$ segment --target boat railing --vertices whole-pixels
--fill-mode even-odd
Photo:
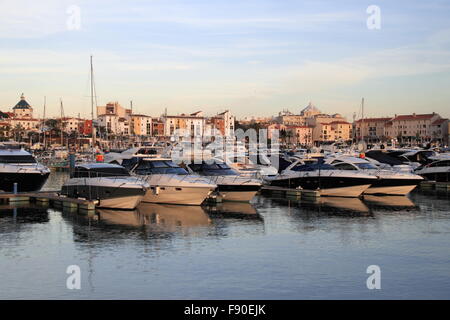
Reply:
[[[168,183],[180,183],[189,180],[188,182],[193,183],[205,183],[205,177],[189,174],[169,174],[153,173],[149,173],[145,175],[137,175],[135,174],[134,176],[142,177],[145,181],[149,182],[149,179],[152,179],[151,184],[161,184],[162,179],[163,180]]]

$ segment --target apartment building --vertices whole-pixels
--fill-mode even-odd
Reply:
[[[275,120],[278,123],[288,126],[302,126],[306,125],[306,120],[305,116],[301,115],[294,114],[287,110],[283,110],[283,111],[279,113]]]
[[[165,115],[161,117],[161,119],[164,125],[164,136],[173,136],[176,132],[180,135],[189,135],[194,136],[203,135],[205,122],[205,117],[203,117],[201,112],[197,112],[189,115],[184,114],[178,115]]]
[[[388,139],[397,139],[398,142],[412,142],[416,141],[425,142],[432,142],[432,141],[444,143],[448,143],[448,119],[444,119],[437,113],[434,112],[429,114],[416,114],[414,113],[410,115],[396,115],[385,125],[385,134]]]
[[[151,136],[153,135],[152,128],[152,119],[150,116],[139,114],[132,114],[130,117],[130,133],[139,136],[145,136],[143,135]]]
[[[227,137],[234,136],[234,128],[235,118],[231,113],[229,110],[227,110],[214,116],[209,119],[208,123],[211,127],[211,131],[215,130],[222,135]],[[207,134],[206,131],[208,131],[209,130],[205,130],[205,135]]]
[[[285,130],[286,134],[287,142],[291,144],[301,145],[308,146],[312,145],[313,141],[313,128],[309,126],[287,126]]]
[[[360,119],[355,122],[354,129],[354,138],[358,141],[363,140],[367,142],[375,142],[384,141],[386,138],[385,133],[387,123],[393,118],[389,117],[382,117],[378,118],[368,118]]]
[[[97,116],[106,115],[115,115],[119,117],[120,118],[125,118],[130,115],[131,115],[133,110],[122,107],[117,101],[115,102],[109,102],[104,106],[97,106]]]
[[[313,128],[313,140],[315,143],[330,142],[338,140],[346,141],[351,140],[352,136],[352,125],[343,117],[338,113],[331,115],[321,113],[307,118],[307,125]]]

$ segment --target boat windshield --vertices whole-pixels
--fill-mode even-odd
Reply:
[[[0,163],[22,163],[20,164],[29,163],[36,163],[36,162],[35,158],[31,155],[0,155]]]
[[[358,166],[358,168],[363,169],[379,169],[376,166],[370,163],[355,163],[356,166]]]
[[[296,171],[307,171],[326,170],[336,170],[336,168],[331,165],[322,163],[321,164],[317,163],[308,163],[306,164],[299,164],[293,167],[291,170]]]
[[[206,176],[213,176],[234,175],[239,175],[237,172],[224,163],[213,163],[211,164],[203,163],[201,164],[189,164],[189,168],[191,168],[195,173]]]
[[[186,175],[189,173],[185,169],[181,168],[170,160],[156,160],[152,161],[142,160],[136,168],[135,173],[139,175],[164,174],[169,174]]]
[[[126,169],[125,168],[117,167],[104,167],[92,168],[88,169],[84,167],[75,167],[75,169],[73,175],[74,178],[81,178],[104,177],[113,177],[128,176],[130,175]]]

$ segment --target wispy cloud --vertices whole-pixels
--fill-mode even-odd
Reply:
[[[0,3],[0,38],[17,38],[22,39],[43,37],[49,35],[66,31],[66,25],[67,15],[66,10],[72,1],[66,0],[47,0],[43,1],[21,0],[2,0]]]
[[[66,97],[72,105],[82,102],[83,86],[88,78],[90,53],[94,54],[96,79],[101,102],[112,99],[128,101],[131,97],[149,113],[167,106],[178,112],[193,106],[204,106],[211,109],[226,106],[241,114],[259,112],[274,114],[282,107],[305,103],[310,99],[328,104],[330,109],[341,108],[355,98],[349,92],[362,88],[369,91],[369,82],[379,80],[383,82],[399,79],[407,89],[411,78],[429,79],[431,75],[446,73],[450,76],[450,24],[445,14],[450,8],[439,1],[431,1],[430,5],[417,0],[408,1],[408,7],[382,0],[382,29],[377,31],[367,30],[365,22],[367,16],[364,5],[357,1],[347,1],[338,4],[331,1],[281,1],[271,0],[220,1],[194,0],[190,1],[168,0],[139,1],[103,0],[1,0],[0,5],[0,68],[4,76],[0,81],[2,100],[7,99],[12,92],[14,101],[18,90],[40,95],[44,92]],[[70,32],[66,29],[67,9],[71,5],[78,5],[81,10],[81,32]],[[389,92],[390,98],[402,101],[401,93]],[[441,97],[442,105],[450,101],[443,93],[434,96]],[[340,93],[333,96],[326,94],[331,91]]]

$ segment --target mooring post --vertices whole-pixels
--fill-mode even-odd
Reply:
[[[13,186],[13,193],[16,194],[17,194],[18,190],[18,183],[14,183]]]

